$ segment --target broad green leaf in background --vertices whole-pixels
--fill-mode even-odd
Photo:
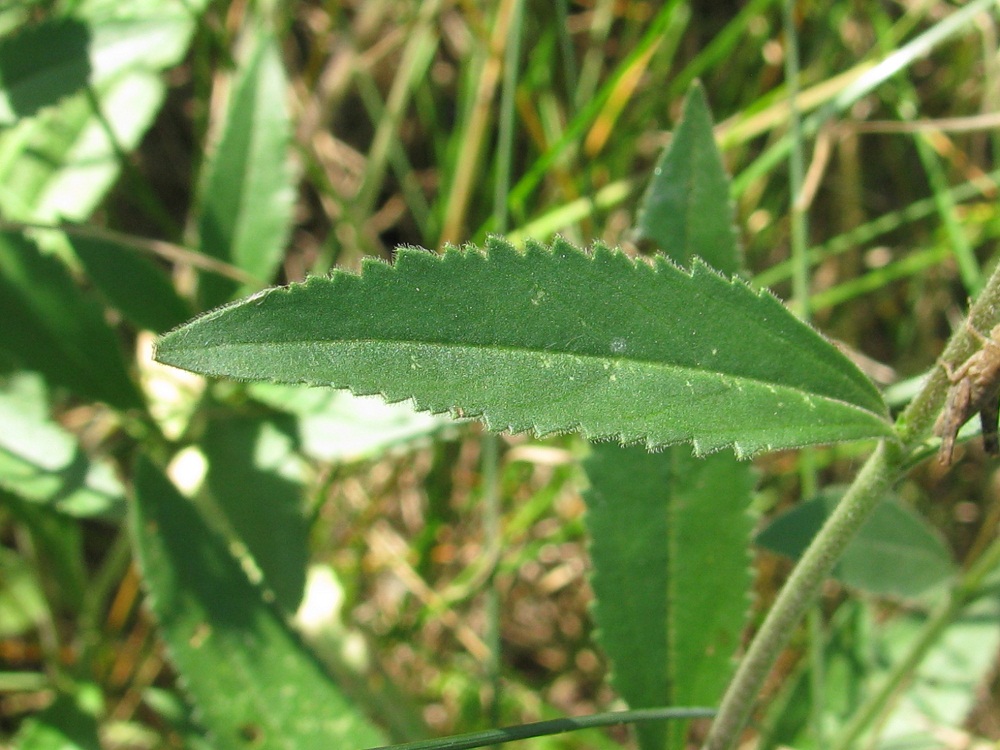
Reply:
[[[303,593],[308,559],[308,528],[303,510],[302,467],[296,453],[293,420],[287,416],[263,418],[233,416],[210,421],[201,446],[208,462],[207,483],[212,495],[261,571],[265,585],[274,592],[277,603],[287,613],[295,613]]]
[[[659,160],[642,202],[635,231],[636,242],[648,241],[682,266],[690,266],[693,257],[700,257],[714,268],[733,276],[743,270],[741,256],[738,250],[727,176],[714,139],[711,116],[703,88],[695,84],[685,100],[682,118],[674,132],[671,142]]]
[[[26,25],[13,34],[0,39],[0,126],[10,126],[21,118],[35,114],[40,108],[57,103],[63,97],[81,90],[87,85],[91,74],[89,57],[90,31],[87,25],[74,18],[53,19],[36,25]]]
[[[167,273],[147,258],[113,241],[87,237],[69,236],[69,242],[85,268],[88,277],[122,315],[137,327],[161,333],[177,326],[191,315],[190,307],[178,294]]]
[[[260,32],[254,46],[238,76],[226,110],[218,144],[206,167],[198,210],[200,244],[203,252],[233,264],[265,282],[270,281],[282,258],[292,219],[294,188],[288,153],[291,136],[290,116],[285,101],[287,86],[278,42],[272,35]],[[205,307],[211,307],[229,299],[240,288],[235,282],[213,275],[202,275],[200,295]]]
[[[0,124],[38,103],[22,92],[35,80],[54,81],[67,66],[65,95],[52,106],[44,107],[0,133],[0,209],[6,219],[39,222],[87,219],[119,174],[121,156],[136,146],[152,121],[163,100],[165,86],[159,73],[183,59],[204,0],[115,4],[79,3],[72,20],[57,20],[13,33],[3,44],[28,48],[14,71],[16,80],[4,79],[0,93]],[[72,55],[53,57],[69,32],[73,37]],[[67,89],[77,86],[84,66],[88,69],[87,86],[71,93]],[[88,37],[85,59],[79,47],[82,24]],[[51,98],[57,91],[51,86],[38,97]],[[17,40],[24,34],[29,34],[32,45]]]
[[[298,441],[303,454],[318,461],[347,463],[372,458],[391,450],[426,440],[461,423],[446,417],[418,412],[406,403],[388,404],[378,397],[356,397],[348,392],[322,388],[264,383],[253,383],[248,388],[249,395],[256,400],[296,417]]]
[[[100,692],[88,685],[81,695],[76,696],[60,693],[48,707],[25,720],[15,739],[15,746],[21,750],[101,750],[96,712],[96,706],[88,706],[87,703],[100,703]]]
[[[867,522],[849,544],[834,571],[834,576],[845,584],[873,594],[906,598],[917,596],[952,578],[957,570],[946,545],[936,530],[921,516],[895,498],[887,498],[875,508]],[[757,544],[774,552],[796,559],[801,555],[843,494],[843,489],[829,488],[813,499],[795,507],[774,519],[756,538]]]
[[[996,654],[1000,641],[1000,599],[995,588],[971,605],[944,630],[916,669],[915,674],[892,705],[885,720],[878,722],[875,733],[878,738],[874,746],[886,750],[936,750],[942,746],[939,727],[962,727],[979,701],[983,683],[994,670],[995,661],[989,657]],[[877,642],[871,666],[867,673],[869,689],[873,689],[883,680],[885,665],[894,664],[903,656],[924,623],[925,617],[918,612],[884,623],[875,623],[872,629]]]
[[[499,238],[487,242],[489,253],[452,250],[440,257],[414,248],[399,251],[394,268],[375,260],[366,261],[361,277],[344,272],[264,292],[205,315],[160,339],[157,355],[159,361],[210,375],[349,387],[357,394],[382,393],[391,402],[413,397],[416,407],[438,412],[457,407],[469,416],[482,416],[492,429],[546,433],[579,429],[589,437],[610,437],[657,446],[691,440],[700,454],[732,445],[739,455],[797,445],[891,435],[884,404],[871,382],[838,351],[766,293],[755,293],[740,281],[725,279],[699,262],[690,274],[661,258],[652,267],[600,246],[591,257],[560,240],[549,250],[533,242],[523,255]]]
[[[17,552],[6,547],[0,547],[0,638],[10,638],[23,636],[50,617],[45,595],[36,568]]]
[[[40,504],[68,515],[82,517],[120,517],[124,511],[124,491],[109,463],[88,458],[74,436],[59,425],[49,416],[46,392],[38,377],[28,372],[0,379],[0,487],[30,502]]]
[[[381,733],[371,726],[316,663],[273,606],[264,601],[262,589],[251,583],[221,537],[208,528],[199,513],[149,461],[140,457],[135,474],[135,502],[130,525],[151,608],[171,658],[216,750],[289,748],[327,750],[332,747],[359,748],[385,744]]]
[[[17,234],[0,232],[0,337],[0,349],[27,368],[40,371],[51,384],[66,387],[83,397],[105,402],[119,409],[142,407],[142,397],[126,371],[123,354],[114,333],[105,320],[100,305],[84,296],[60,261],[42,253],[34,243]]]
[[[662,453],[649,453],[641,448],[596,444],[584,465],[591,487],[585,494],[593,564],[592,584],[596,598],[594,610],[599,640],[612,661],[612,683],[631,708],[716,704],[732,670],[732,660],[739,643],[748,605],[747,592],[751,583],[747,547],[752,521],[747,510],[754,479],[747,465],[724,453],[699,459],[677,447]],[[644,724],[637,727],[642,748],[664,748],[670,735],[673,747],[683,747],[682,738],[663,724]]]
[[[632,708],[668,705],[716,705],[732,673],[735,654],[746,619],[751,578],[748,545],[751,523],[748,511],[753,480],[752,467],[725,452],[702,460],[680,445],[653,455],[608,443],[595,446],[585,466],[590,484],[586,520],[592,540],[593,585],[597,598],[594,610],[599,626],[597,636],[611,663],[614,686]],[[664,152],[640,208],[639,238],[648,239],[679,265],[688,266],[695,256],[709,259],[715,267],[732,274],[742,269],[728,194],[728,179],[714,144],[710,114],[701,87],[693,87],[669,148]],[[668,725],[638,725],[639,745],[645,750],[685,747],[686,724],[675,722]]]

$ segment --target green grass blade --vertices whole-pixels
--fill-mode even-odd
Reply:
[[[612,684],[633,709],[661,705],[715,705],[731,673],[747,610],[747,594],[751,583],[747,545],[753,521],[747,511],[753,480],[751,467],[724,453],[700,459],[679,448],[651,455],[640,448],[596,444],[584,465],[591,485],[586,495],[588,528],[592,539],[590,551],[595,570],[592,580],[596,601],[594,612],[600,641],[612,662]],[[647,724],[637,727],[641,748],[683,747],[682,725]]]
[[[197,710],[196,714],[216,748],[327,750],[332,747],[361,747],[382,744],[383,738],[346,699],[289,629],[278,612],[263,600],[261,588],[252,585],[222,538],[211,531],[197,511],[149,461],[142,457],[137,465],[131,532],[151,605],[171,657]]]
[[[290,114],[284,103],[287,86],[278,41],[271,35],[262,32],[234,86],[217,149],[207,166],[199,211],[199,233],[202,251],[233,264],[265,282],[270,280],[281,261],[290,228],[295,190],[287,151],[291,136]],[[206,274],[202,277],[200,293],[204,306],[209,307],[228,300],[239,288],[233,281]]]
[[[391,401],[413,398],[417,408],[440,412],[453,408],[484,419],[492,429],[546,433],[579,429],[586,435],[661,446],[691,440],[700,454],[732,445],[740,456],[768,449],[892,434],[880,395],[866,377],[812,329],[795,319],[778,301],[697,263],[690,274],[660,258],[652,268],[602,247],[590,257],[562,241],[549,250],[533,243],[523,255],[499,239],[492,239],[488,255],[453,250],[440,257],[413,248],[399,252],[395,267],[368,260],[361,276],[344,273],[262,293],[199,318],[160,339],[157,356],[162,362],[212,375],[349,387],[358,394],[381,394]]]
[[[620,725],[628,723],[642,724],[646,723],[712,717],[714,710],[706,708],[659,708],[653,709],[622,711],[542,721],[521,725],[487,730],[437,739],[401,743],[383,747],[374,750],[468,750],[537,737],[545,737],[577,730]]]

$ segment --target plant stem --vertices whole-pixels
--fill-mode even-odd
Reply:
[[[727,750],[734,746],[749,717],[755,700],[773,664],[809,605],[813,601],[846,545],[859,529],[891,483],[900,475],[909,455],[925,438],[942,406],[949,383],[941,367],[935,367],[920,392],[897,420],[896,427],[899,442],[882,441],[861,470],[850,488],[800,559],[752,642],[724,696],[719,712],[704,746],[704,750]],[[1000,321],[1000,265],[993,272],[982,293],[970,310],[969,321],[974,329],[988,331]],[[954,333],[942,356],[942,360],[957,364],[970,356],[976,344],[975,338],[966,326]]]
[[[902,463],[903,454],[898,444],[882,441],[861,470],[857,478],[799,561],[750,646],[728,688],[705,744],[705,750],[727,750],[733,746],[746,723],[760,689],[774,662],[807,608],[812,602],[845,547],[867,518],[888,487]]]

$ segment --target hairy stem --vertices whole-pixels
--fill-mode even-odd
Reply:
[[[909,456],[927,436],[943,404],[949,383],[941,367],[935,367],[920,392],[898,419],[895,427],[900,443],[882,441],[861,470],[851,487],[816,536],[796,566],[751,644],[725,694],[716,719],[704,746],[705,750],[727,750],[734,746],[751,713],[755,701],[770,669],[849,541],[855,535],[886,490],[901,474]],[[988,331],[1000,321],[1000,266],[997,267],[970,312],[968,320],[974,329]],[[948,363],[960,363],[970,355],[976,345],[975,336],[963,326],[951,338],[942,356]]]
[[[845,547],[867,518],[870,512],[882,497],[902,463],[903,454],[898,444],[882,441],[863,467],[854,482],[796,566],[746,653],[734,678],[728,688],[705,744],[705,750],[728,750],[734,745],[747,721],[763,682],[790,635],[811,603]]]

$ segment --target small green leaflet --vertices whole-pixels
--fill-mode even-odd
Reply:
[[[481,417],[492,430],[533,431],[540,434],[578,430],[588,437],[645,443],[650,449],[690,440],[699,454],[731,446],[741,456],[778,448],[892,435],[886,408],[873,384],[831,344],[788,312],[776,298],[696,262],[690,273],[659,257],[650,266],[600,245],[589,255],[558,239],[550,249],[532,242],[522,254],[500,238],[490,238],[485,252],[451,249],[439,256],[414,248],[400,249],[394,266],[367,259],[359,276],[344,272],[261,293],[203,315],[160,339],[158,361],[209,375],[350,388],[356,394],[381,394],[391,402],[411,398],[418,409],[440,412],[460,409],[464,415]]]

